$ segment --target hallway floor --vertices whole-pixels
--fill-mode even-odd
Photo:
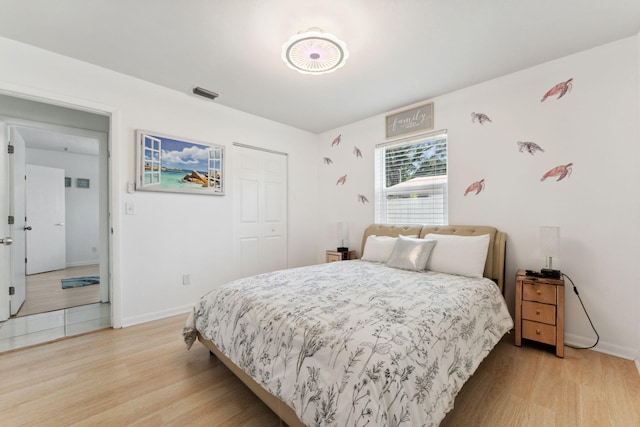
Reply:
[[[7,351],[38,344],[54,341],[58,339],[110,327],[111,323],[111,303],[96,303],[21,317],[15,317],[0,323],[0,352]]]

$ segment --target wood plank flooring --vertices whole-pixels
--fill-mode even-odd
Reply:
[[[100,302],[99,285],[94,285],[74,288],[62,289],[60,279],[81,276],[99,274],[99,264],[94,265],[72,267],[61,270],[30,275],[26,277],[26,298],[24,303],[16,315],[17,317],[46,312],[72,307]]]
[[[57,425],[116,425],[139,426],[147,425],[198,426],[283,426],[280,420],[198,342],[187,352],[180,333],[187,316],[177,316],[123,329],[109,329],[40,346],[0,354],[0,424],[10,426]],[[590,351],[567,349],[565,359],[559,359],[551,352],[531,346],[515,347],[508,335],[486,359],[458,396],[455,407],[441,426],[563,426],[640,426],[640,377],[633,362]]]

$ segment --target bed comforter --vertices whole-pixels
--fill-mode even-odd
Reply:
[[[404,271],[365,261],[350,261],[323,264],[274,272],[234,281],[203,296],[185,328],[185,337],[193,336],[195,329],[265,388],[292,407],[303,422],[310,426],[437,426],[452,407],[455,396],[480,363],[513,324],[504,300],[497,286],[489,279],[475,279],[438,273]]]

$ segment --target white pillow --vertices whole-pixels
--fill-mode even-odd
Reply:
[[[406,270],[419,271],[425,270],[429,256],[436,243],[436,240],[429,240],[399,236],[392,253],[387,263],[387,266]]]
[[[365,244],[364,252],[361,259],[365,261],[382,262],[387,262],[391,254],[396,243],[397,238],[386,236],[381,236],[371,235],[367,237]]]
[[[428,234],[423,238],[437,241],[427,265],[427,270],[463,276],[481,278],[483,275],[490,239],[490,234],[475,236],[465,236],[434,234]]]
[[[397,238],[389,236],[381,236],[371,235],[367,237],[365,244],[364,252],[360,260],[386,263],[388,260],[394,248]],[[418,237],[415,235],[405,237]]]

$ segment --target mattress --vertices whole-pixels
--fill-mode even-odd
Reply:
[[[387,426],[391,425],[436,426],[452,408],[456,395],[481,362],[513,324],[500,290],[492,280],[485,278],[471,278],[427,271],[409,271],[389,267],[385,264],[357,260],[316,265],[273,272],[233,281],[202,296],[185,328],[188,345],[196,332],[211,343],[266,390],[291,407],[299,419],[306,425],[331,426]]]

